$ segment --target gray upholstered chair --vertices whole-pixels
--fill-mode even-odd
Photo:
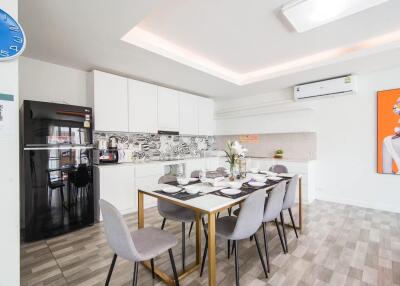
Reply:
[[[271,166],[269,170],[270,171],[276,173],[288,173],[288,168],[286,166],[278,164]]]
[[[176,238],[172,235],[165,231],[152,227],[140,229],[132,233],[131,234],[123,218],[117,209],[111,204],[104,200],[100,200],[100,206],[103,218],[105,232],[108,243],[114,254],[105,285],[109,285],[110,280],[117,257],[119,256],[134,263],[133,282],[133,286],[137,285],[138,275],[138,270],[139,262],[149,260],[151,261],[154,279],[154,258],[167,251],[168,250],[174,276],[175,284],[179,286],[179,282],[173,256],[172,249],[177,243]]]
[[[236,285],[239,285],[239,275],[238,252],[239,246],[238,244],[239,240],[247,239],[251,237],[254,237],[255,242],[265,275],[268,279],[268,275],[267,271],[256,234],[262,223],[264,210],[264,205],[266,193],[265,190],[259,190],[252,193],[245,201],[242,206],[241,211],[238,217],[232,216],[225,216],[216,220],[216,235],[229,241],[233,241],[233,246],[235,250],[235,265]],[[206,241],[203,257],[200,275],[202,275],[208,248],[208,238]]]
[[[190,223],[193,224],[196,216],[195,212],[189,209],[172,204],[161,199],[158,199],[158,209],[159,213],[163,218],[161,229],[163,230],[167,219],[170,220],[181,222],[182,226],[182,269],[185,270],[185,235],[186,223]],[[172,183],[177,181],[177,177],[169,175],[165,175],[160,177],[158,183],[163,184],[168,183]]]
[[[200,176],[200,174],[201,170],[195,170],[191,172],[191,178],[199,178]]]
[[[273,221],[275,222],[282,247],[284,253],[286,252],[286,248],[282,238],[281,230],[280,230],[278,222],[278,218],[282,210],[284,197],[286,190],[286,182],[281,182],[275,186],[273,190],[269,192],[268,198],[266,200],[265,211],[264,209],[263,225],[264,245],[267,263],[268,272],[270,272],[269,254],[268,247],[268,242],[267,223]]]
[[[298,235],[293,216],[291,208],[295,206],[296,193],[297,187],[298,189],[299,175],[294,175],[296,176],[292,177],[287,185],[286,192],[284,199],[283,204],[281,215],[281,218],[283,230],[283,234],[285,242],[286,248],[286,252],[288,251],[288,247],[286,235],[286,232],[284,224],[284,217],[283,212],[284,210],[288,210],[292,224],[296,236],[298,239]]]

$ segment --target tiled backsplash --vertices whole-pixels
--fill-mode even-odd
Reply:
[[[103,141],[108,142],[111,137],[115,137],[119,150],[129,150],[132,154],[133,160],[162,160],[198,157],[205,151],[210,151],[215,149],[215,138],[212,136],[194,136],[172,135],[140,133],[107,132],[106,132],[94,132],[94,143],[96,148],[99,148],[99,142]]]
[[[310,132],[306,132],[300,133],[258,134],[257,137],[259,139],[254,142],[245,142],[241,143],[248,149],[248,156],[259,157],[273,157],[276,150],[279,149],[284,149],[284,158],[289,159],[312,160],[316,159],[317,155],[317,138],[316,133]],[[230,136],[216,136],[215,141],[215,147],[218,149],[224,149],[227,140],[240,140],[240,135],[232,135]]]

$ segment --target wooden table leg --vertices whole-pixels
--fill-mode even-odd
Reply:
[[[196,264],[200,264],[201,260],[201,216],[200,212],[196,212],[196,230],[195,228],[196,236]]]
[[[138,229],[144,228],[144,195],[143,193],[139,191],[138,194]]]
[[[208,216],[208,254],[209,252],[208,261],[208,270],[209,282],[209,286],[216,286],[216,239],[215,232],[216,228],[215,224],[216,214],[214,213],[209,213]]]
[[[299,225],[300,233],[304,232],[303,231],[302,214],[302,179],[300,176],[299,181]]]

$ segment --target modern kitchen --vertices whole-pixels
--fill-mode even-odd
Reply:
[[[0,72],[0,146],[6,151],[0,165],[5,196],[1,204],[1,224],[8,235],[1,240],[2,269],[10,269],[0,276],[0,285],[361,285],[400,285],[400,216],[398,182],[400,167],[400,36],[399,3],[393,0],[358,1],[286,0],[240,2],[222,1],[130,1],[116,4],[104,0],[80,2],[79,7],[69,1],[2,0],[0,4],[1,34]]]

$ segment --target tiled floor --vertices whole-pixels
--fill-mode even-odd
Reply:
[[[386,212],[319,201],[315,201],[312,205],[305,207],[305,231],[297,241],[292,230],[288,230],[289,254],[282,254],[279,240],[276,235],[276,228],[272,225],[268,228],[272,238],[270,245],[272,267],[269,279],[264,276],[254,243],[247,240],[240,242],[240,263],[241,285],[400,285],[400,214]],[[112,254],[106,243],[101,223],[92,227],[50,240],[23,245],[21,251],[21,265],[22,285],[103,285],[111,262]],[[217,267],[217,275],[218,285],[234,285],[234,259],[227,260],[226,251],[226,242],[218,240]],[[131,285],[133,265],[121,259],[118,259],[110,285]],[[195,272],[181,282],[181,285],[207,285],[207,266],[203,277],[199,279],[199,273]],[[160,281],[151,279],[151,274],[140,265],[139,285],[163,285]],[[161,220],[155,208],[146,210],[146,225],[160,226]],[[194,236],[187,243],[187,262],[194,261]],[[165,228],[180,238],[181,225],[170,221]],[[164,255],[154,262],[159,266],[170,272],[168,256]],[[129,226],[133,231],[137,225],[137,214],[125,216]],[[181,265],[180,243],[174,250],[178,271]],[[262,236],[260,231],[259,236],[261,242]]]

